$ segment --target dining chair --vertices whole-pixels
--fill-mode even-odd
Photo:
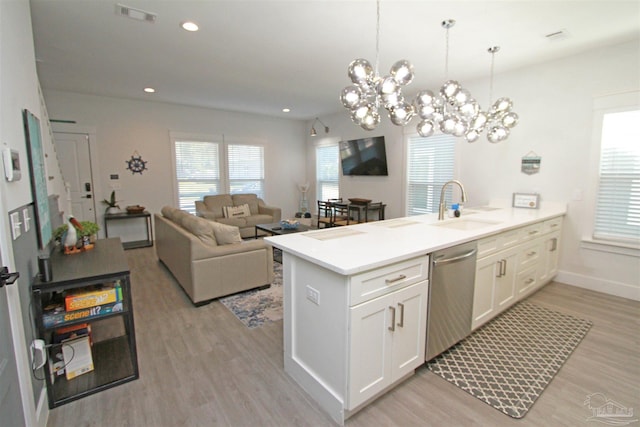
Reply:
[[[325,201],[318,200],[317,203],[318,207],[318,211],[317,228],[325,228],[334,226],[334,215],[333,204],[329,202]]]
[[[334,226],[344,226],[349,225],[351,220],[349,213],[350,213],[349,204],[345,203],[332,203],[333,209],[333,216],[334,214],[333,223]]]
[[[384,220],[384,213],[386,205],[381,202],[376,202],[374,203],[369,203],[365,208],[365,217],[364,222],[369,222],[373,221]]]

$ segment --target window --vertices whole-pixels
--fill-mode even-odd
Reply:
[[[221,187],[220,175],[219,152],[220,144],[213,142],[191,141],[175,141],[176,178],[178,187],[179,208],[195,214],[195,200],[201,200],[206,194],[219,194]]]
[[[230,193],[255,193],[259,198],[264,198],[264,147],[260,145],[238,144],[225,144],[221,136],[219,141],[215,141],[216,137],[190,138],[172,135],[175,152],[175,163],[178,204],[181,209],[195,214],[195,201],[203,199],[206,195]]]
[[[264,147],[251,145],[228,145],[227,152],[229,176],[229,189],[231,194],[242,193],[253,193],[257,194],[259,198],[264,198]]]
[[[339,146],[336,144],[332,145],[316,146],[316,195],[318,200],[325,200],[339,198],[339,169],[340,165],[339,152]]]
[[[438,212],[441,188],[448,181],[453,179],[455,159],[455,137],[448,135],[435,135],[428,137],[413,136],[408,138],[406,165],[407,163],[406,188],[406,215],[410,216]],[[451,201],[452,195],[452,188],[448,187],[445,194],[446,200]]]
[[[605,112],[602,118],[602,126],[598,186],[593,236],[594,239],[637,244],[640,238],[640,126],[640,108],[626,111]]]

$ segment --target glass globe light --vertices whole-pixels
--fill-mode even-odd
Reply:
[[[359,87],[355,85],[351,85],[344,88],[341,93],[340,98],[343,106],[350,109],[357,105],[361,100],[362,93]]]
[[[364,85],[371,84],[373,81],[374,73],[373,68],[369,62],[365,59],[360,58],[352,61],[348,67],[348,75],[352,82],[356,84],[360,84]]]
[[[417,130],[419,134],[423,137],[427,137],[432,135],[433,134],[435,130],[435,126],[432,120],[422,120],[417,126]]]
[[[400,60],[393,64],[390,71],[391,75],[396,82],[400,85],[407,85],[411,83],[414,77],[413,65],[409,61],[405,60]]]

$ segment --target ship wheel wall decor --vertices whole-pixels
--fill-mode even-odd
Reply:
[[[140,154],[136,151],[132,155],[130,160],[125,160],[125,163],[127,163],[127,169],[131,171],[133,174],[137,173],[142,174],[146,169],[147,171],[147,166],[146,166],[148,162],[143,160]]]

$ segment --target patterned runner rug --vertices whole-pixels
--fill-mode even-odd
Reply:
[[[475,332],[470,336],[428,363],[428,368],[434,373],[500,411],[514,418],[523,418],[533,404],[589,330],[593,323],[528,303],[523,302],[516,305]]]
[[[282,265],[274,261],[274,280],[269,288],[261,290],[251,290],[218,299],[226,307],[246,326],[251,329],[262,326],[263,324],[281,320],[283,316],[282,303]]]

